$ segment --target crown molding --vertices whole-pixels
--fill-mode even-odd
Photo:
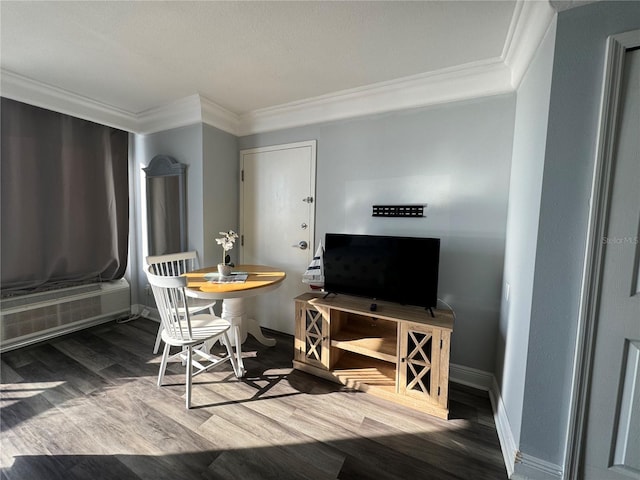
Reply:
[[[199,94],[195,94],[165,105],[139,113],[137,133],[147,134],[197,123],[204,123],[234,135],[238,135],[239,127],[239,116],[225,109],[209,99]]]
[[[200,96],[195,94],[167,104],[141,112],[136,117],[137,123],[135,132],[141,134],[147,134],[198,123],[202,121],[200,102]]]
[[[137,124],[137,119],[135,114],[62,89],[29,78],[2,68],[0,72],[0,94],[4,97],[36,106],[128,131],[135,131]]]
[[[502,54],[499,58],[405,78],[349,90],[292,103],[252,111],[240,116],[239,136],[360,116],[426,106],[512,92],[516,90],[556,13],[547,1],[537,1],[517,0]]]
[[[551,26],[557,14],[548,1],[535,1],[517,0],[503,55],[504,62],[511,72],[511,83],[513,90],[517,90],[535,54],[548,30]]]
[[[140,134],[147,134],[202,122],[236,135],[238,134],[239,117],[208,99],[196,94],[138,113],[129,112],[65,90],[29,78],[1,68],[0,73],[0,94],[4,97],[127,131]]]
[[[392,81],[344,91],[307,100],[257,110],[241,115],[239,134],[244,135],[349,118],[444,103],[472,98],[499,94],[511,91],[508,68],[500,60],[491,60],[461,67],[408,77]]]
[[[484,61],[347,90],[300,101],[256,110],[240,115],[235,114],[203,96],[196,94],[138,113],[129,112],[56,87],[39,82],[6,70],[0,70],[1,94],[6,97],[136,133],[147,134],[202,122],[237,136],[246,135],[362,116],[508,93],[517,89],[536,51],[557,13],[547,1],[517,0],[501,57]]]
[[[204,123],[237,136],[239,135],[240,127],[240,117],[236,114],[222,107],[206,97],[200,96],[201,106],[201,115],[203,123]]]

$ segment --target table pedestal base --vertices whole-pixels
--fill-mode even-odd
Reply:
[[[257,320],[253,319],[246,319],[243,323],[246,327],[245,340],[246,338],[246,333],[249,333],[261,343],[266,346],[272,347],[276,345],[276,340],[272,338],[265,337]]]
[[[241,348],[241,344],[247,339],[247,334],[251,334],[262,344],[268,346],[275,346],[276,340],[264,336],[258,322],[254,319],[247,319],[244,304],[244,298],[223,299],[221,317],[230,322],[232,326],[232,330],[229,335],[232,343],[236,348],[238,367],[242,376],[246,373],[242,359]]]

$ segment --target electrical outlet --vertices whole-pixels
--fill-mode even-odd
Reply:
[[[150,312],[148,308],[143,308],[143,309],[140,315],[143,317],[148,317],[148,316]]]
[[[152,294],[152,290],[150,285],[148,284],[147,284],[144,289],[145,292],[147,296],[151,296]]]

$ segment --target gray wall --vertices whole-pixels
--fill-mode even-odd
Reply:
[[[237,137],[211,126],[203,124],[203,169],[202,173],[203,189],[203,215],[202,219],[203,249],[199,251],[202,265],[214,265],[222,261],[222,249],[215,241],[221,231],[238,230],[239,205],[239,158]],[[233,261],[238,262],[237,249],[229,252]]]
[[[591,187],[595,156],[606,41],[609,35],[640,28],[640,10],[638,2],[600,2],[565,11],[558,15],[549,118],[536,256],[520,447],[522,451],[555,464],[562,464],[569,412],[574,350],[575,346]]]
[[[142,233],[142,224],[145,220],[146,200],[143,196],[143,185],[146,178],[142,168],[147,166],[153,157],[160,154],[170,155],[180,162],[187,165],[187,212],[188,242],[189,249],[194,249],[199,252],[203,252],[203,184],[202,177],[203,151],[202,124],[197,124],[189,126],[178,128],[148,135],[136,135],[133,157],[133,168],[134,180],[137,186],[135,193],[136,214],[139,222],[132,234],[136,236],[136,254],[130,253],[131,261],[136,263],[131,270],[132,279],[137,278],[132,294],[132,303],[154,306],[153,298],[143,290],[147,283],[144,274],[144,264],[147,253],[147,247],[145,239]]]
[[[239,138],[239,149],[317,139],[316,240],[322,240],[326,232],[340,232],[440,237],[442,241],[440,271],[439,296],[455,308],[457,316],[452,343],[451,362],[493,373],[500,306],[509,180],[516,95],[510,94],[476,100],[296,128]],[[426,219],[383,219],[371,217],[371,204],[388,203],[427,203]]]
[[[498,337],[497,359],[495,373],[515,444],[519,443],[525,379],[537,238],[545,150],[556,24],[554,20],[533,59],[517,91],[517,96],[507,222],[507,236],[505,254],[504,285]]]
[[[132,176],[136,185],[135,214],[137,223],[132,230],[132,243],[135,247],[136,255],[131,255],[131,260],[136,264],[131,266],[130,275],[135,285],[131,303],[154,306],[153,299],[143,290],[147,283],[143,271],[147,249],[140,225],[145,218],[142,209],[146,209],[146,199],[142,197],[142,184],[145,180],[143,169],[155,155],[163,154],[172,156],[182,163],[187,165],[187,195],[188,249],[197,251],[202,265],[211,265],[219,262],[222,254],[220,248],[214,240],[220,230],[237,229],[238,215],[238,174],[239,166],[237,137],[205,124],[199,124],[164,131],[144,136],[134,135],[133,166]]]
[[[603,2],[568,10],[558,15],[550,100],[547,105],[551,35],[547,36],[516,95],[502,96],[236,138],[204,124],[135,138],[135,173],[157,153],[169,154],[190,165],[189,188],[189,243],[202,254],[205,263],[217,263],[218,253],[212,239],[220,231],[238,225],[238,149],[318,139],[316,241],[329,231],[435,236],[442,237],[440,296],[459,312],[452,344],[452,362],[496,373],[515,440],[523,453],[556,465],[563,465],[589,201],[594,160],[606,36],[640,27],[638,2]],[[428,202],[427,219],[371,219],[369,206],[377,201]],[[502,292],[503,279],[512,285],[508,303]],[[145,282],[135,282],[136,269],[132,267],[132,278],[139,297]],[[540,171],[540,155],[544,156],[544,171]],[[544,154],[546,115],[549,110]]]

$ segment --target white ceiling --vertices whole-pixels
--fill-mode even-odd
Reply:
[[[41,90],[47,87],[134,117],[196,94],[228,118],[238,119],[266,110],[329,97],[336,98],[351,92],[408,82],[438,74],[463,71],[499,64],[504,67],[524,0],[474,1],[305,1],[290,2],[258,1],[142,2],[124,1],[34,2],[1,0],[0,4],[0,54],[4,92],[11,90],[3,82],[6,77],[34,82]]]

